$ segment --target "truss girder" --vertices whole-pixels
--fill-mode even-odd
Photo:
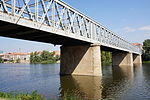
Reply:
[[[85,38],[92,39],[100,43],[101,44],[106,46],[109,45],[116,47],[122,48],[129,51],[141,53],[141,51],[138,47],[134,46],[130,43],[122,38],[118,36],[113,32],[108,29],[95,21],[81,13],[65,3],[61,1],[57,0],[0,0],[0,11],[6,13],[10,14],[14,16],[19,16],[18,20],[19,22],[20,18],[25,18],[35,22],[49,26],[58,29],[62,30],[71,34],[75,34],[76,36],[80,36]]]

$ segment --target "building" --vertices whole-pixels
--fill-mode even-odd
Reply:
[[[139,47],[139,48],[143,50],[143,45],[139,43],[133,43],[131,44]]]
[[[60,55],[60,51],[52,51],[54,52],[54,56],[59,56],[60,58],[61,53]]]
[[[30,53],[24,53],[18,52],[20,53],[14,52],[16,53],[4,53],[0,55],[2,59],[4,59],[6,61],[13,61],[15,64],[16,62],[23,63],[29,63],[30,61]]]
[[[30,53],[16,52],[12,52],[14,53],[0,53],[0,57],[6,62],[20,63],[30,63]],[[49,52],[54,53],[55,58],[56,56],[60,57],[60,51],[49,51]],[[43,51],[38,51],[36,52],[40,55],[42,52]]]
[[[1,58],[5,55],[3,53],[0,53],[0,58]]]

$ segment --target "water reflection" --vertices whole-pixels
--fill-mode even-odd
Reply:
[[[62,97],[64,93],[73,92],[78,93],[79,96],[84,97],[91,98],[100,99],[101,97],[102,90],[101,83],[101,77],[97,77],[85,76],[62,76],[61,78],[60,76],[61,87],[61,91],[60,92]]]
[[[143,76],[143,69],[142,64],[134,64],[134,74],[135,72],[134,78],[144,77]]]
[[[106,80],[105,76],[103,79],[103,90],[102,94],[103,96],[101,97],[105,99],[106,98],[112,99],[113,98],[121,100],[126,98],[125,96],[124,98],[124,93],[125,95],[129,88],[130,90],[131,86],[131,85],[133,81],[134,75],[133,70],[133,66],[113,66],[112,69],[112,77],[110,77],[110,78]]]
[[[133,79],[134,75],[133,68],[133,66],[114,66],[112,67],[113,79],[116,80],[129,79]]]
[[[46,78],[51,77],[49,76],[54,76],[58,74],[59,70],[58,67],[59,69],[58,64],[50,64],[52,65],[46,64],[32,64],[30,67],[30,74],[33,79],[35,78],[35,79],[39,77]]]

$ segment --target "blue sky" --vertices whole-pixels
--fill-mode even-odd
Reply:
[[[141,43],[146,39],[150,39],[150,0],[62,0],[64,1],[93,19],[115,32],[120,36],[131,42],[137,42]],[[58,50],[59,48],[59,46],[54,47],[53,45],[49,44],[21,40],[13,39],[8,38],[0,37],[0,47],[1,45],[0,51],[11,52],[18,52],[20,47],[22,52],[28,52],[38,50]]]

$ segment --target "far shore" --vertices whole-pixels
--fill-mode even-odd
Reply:
[[[150,63],[150,61],[143,61],[143,63]]]

